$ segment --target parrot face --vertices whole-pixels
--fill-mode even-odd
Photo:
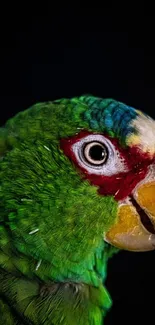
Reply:
[[[118,140],[109,137],[97,132],[93,133],[83,131],[74,137],[68,139],[62,140],[62,147],[65,153],[83,173],[84,179],[88,179],[90,183],[98,187],[98,193],[103,196],[112,195],[117,202],[117,220],[108,232],[104,232],[104,240],[117,247],[133,251],[147,251],[155,249],[155,122],[149,117],[136,110],[137,114],[135,119],[131,120],[128,126],[135,129],[126,136],[126,146],[121,148]]]
[[[0,131],[0,177],[1,181],[0,192],[0,267],[9,274],[22,275],[31,280],[37,279],[48,286],[54,283],[64,284],[61,295],[66,303],[66,282],[80,284],[82,289],[76,288],[76,291],[85,294],[85,286],[89,285],[93,289],[98,287],[98,291],[91,293],[92,305],[104,306],[107,310],[111,305],[110,299],[102,284],[106,275],[106,265],[110,254],[109,246],[134,251],[149,251],[155,249],[155,121],[145,114],[133,108],[112,99],[103,99],[90,96],[82,96],[70,99],[62,99],[47,103],[37,104],[25,111],[17,114],[14,118],[10,119]],[[94,309],[94,314],[99,313],[97,324],[101,323],[101,314]],[[71,290],[69,296],[73,303],[75,297]],[[6,283],[2,293],[6,294]],[[56,284],[53,293],[58,289]],[[91,324],[85,322],[76,324]]]
[[[140,141],[141,149],[139,145],[134,146],[130,136],[128,148],[120,149],[117,141],[98,133],[83,132],[70,139],[61,141],[64,152],[75,164],[83,172],[84,179],[88,179],[90,183],[98,187],[98,193],[103,196],[112,195],[118,203],[117,210],[117,221],[108,232],[104,234],[104,240],[120,248],[136,251],[142,251],[153,250],[155,246],[155,202],[154,198],[155,192],[155,175],[154,152],[154,148],[150,148],[150,139],[148,139],[148,145],[144,148]],[[154,124],[152,122],[152,136],[155,136]],[[144,131],[147,135],[147,122]]]

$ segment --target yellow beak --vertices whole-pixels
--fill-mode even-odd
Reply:
[[[116,222],[113,226],[104,236],[104,240],[116,247],[127,250],[132,251],[150,251],[155,249],[155,181],[140,185],[136,191],[133,200],[132,199],[123,203],[120,203],[118,209],[118,217]],[[144,220],[144,215],[148,223],[152,226],[152,230],[145,226]]]

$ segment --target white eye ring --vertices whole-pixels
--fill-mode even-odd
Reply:
[[[94,166],[99,166],[103,165],[106,161],[108,157],[108,151],[104,144],[98,141],[92,141],[87,143],[83,146],[82,155],[84,157],[80,157],[83,159],[88,163]]]
[[[91,134],[81,139],[72,145],[72,150],[78,162],[79,166],[80,166],[86,170],[90,174],[102,175],[109,176],[117,174],[121,172],[127,172],[128,168],[126,164],[124,159],[121,157],[119,152],[111,142],[111,141],[104,136],[100,134]],[[94,165],[94,161],[95,160],[91,161],[91,156],[89,159],[89,153],[91,146],[95,144],[94,143],[100,144],[106,151],[106,160],[104,157],[104,161],[99,160],[99,163],[96,159]],[[84,152],[84,147],[85,149],[85,155]]]

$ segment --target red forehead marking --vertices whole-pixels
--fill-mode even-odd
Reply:
[[[77,168],[81,173],[81,177],[89,181],[93,185],[98,186],[98,193],[105,196],[108,195],[113,195],[116,200],[121,200],[125,199],[129,195],[130,195],[132,191],[139,182],[146,176],[148,168],[152,161],[148,155],[140,152],[139,148],[135,147],[129,148],[121,148],[118,140],[108,137],[110,136],[103,136],[109,139],[115,148],[119,153],[121,158],[123,158],[127,167],[128,167],[129,171],[127,172],[118,173],[112,176],[98,175],[92,172],[91,175],[87,170],[87,169],[80,166],[72,149],[73,144],[79,141],[83,138],[89,135],[98,134],[102,135],[104,134],[91,132],[83,130],[81,132],[72,137],[67,138],[60,141],[60,146],[66,156],[74,163]]]

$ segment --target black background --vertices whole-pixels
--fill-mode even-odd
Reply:
[[[46,101],[59,98],[76,96],[88,93],[96,96],[113,98],[142,110],[155,117],[154,106],[155,83],[154,79],[155,67],[154,34],[154,23],[153,8],[145,8],[142,3],[136,6],[126,3],[126,6],[111,3],[105,4],[103,8],[96,3],[96,7],[89,5],[84,7],[80,5],[72,7],[59,5],[56,9],[37,4],[35,8],[18,7],[8,4],[1,12],[1,34],[0,43],[1,47],[0,74],[1,85],[0,90],[0,102],[1,126],[9,118],[19,111],[27,108],[38,101]],[[155,265],[155,252],[141,253],[121,252],[109,262],[109,270],[106,285],[113,299],[113,306],[106,319],[105,324],[127,324],[154,323]]]

